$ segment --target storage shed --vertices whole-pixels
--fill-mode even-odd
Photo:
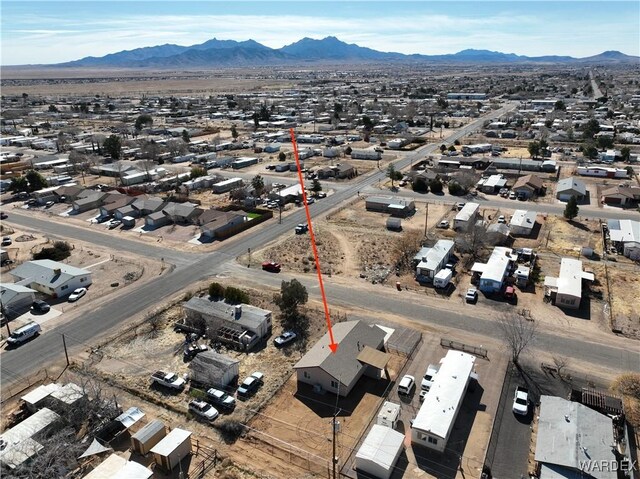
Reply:
[[[225,387],[234,381],[239,375],[239,361],[217,353],[210,350],[201,352],[193,359],[189,365],[191,372],[191,380],[208,386]]]
[[[122,478],[133,479],[148,479],[154,474],[151,470],[138,463],[128,460],[114,453],[110,456],[82,479],[118,479]]]
[[[389,217],[386,222],[386,227],[388,230],[395,231],[400,231],[402,230],[402,226],[401,219],[399,218]]]
[[[142,455],[145,455],[166,436],[166,428],[163,422],[156,419],[143,427],[131,437],[131,446],[134,451]]]
[[[355,469],[371,476],[382,479],[388,479],[391,475],[398,459],[403,450],[404,435],[390,428],[376,424],[372,426],[370,431],[356,454],[356,462]]]
[[[156,464],[167,471],[171,471],[177,466],[179,462],[191,453],[191,432],[177,428],[173,430],[149,451],[154,455]]]

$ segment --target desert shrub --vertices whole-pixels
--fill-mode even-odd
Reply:
[[[225,289],[224,293],[224,297],[225,301],[231,304],[244,303],[249,303],[249,298],[248,294],[244,291],[238,288],[230,286]]]
[[[55,261],[61,261],[67,258],[71,255],[71,247],[68,242],[60,241],[55,241],[51,247],[47,247],[38,252],[33,254],[33,260],[37,260],[48,259]]]
[[[216,429],[219,431],[224,441],[228,444],[234,443],[239,438],[244,434],[246,430],[245,426],[241,423],[237,421],[231,420],[226,420],[215,424]]]
[[[224,297],[225,297],[225,287],[219,283],[215,282],[213,282],[209,285],[208,292],[210,297],[214,299],[220,299]]]

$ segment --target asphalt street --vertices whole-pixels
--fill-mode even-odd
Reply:
[[[8,384],[20,377],[64,357],[61,334],[65,335],[72,353],[77,349],[85,349],[93,339],[140,312],[160,304],[167,298],[194,282],[237,268],[232,264],[237,256],[260,247],[292,230],[295,224],[305,221],[305,209],[301,208],[284,217],[281,224],[277,219],[267,222],[251,235],[225,241],[217,250],[210,253],[187,253],[118,237],[102,230],[89,230],[72,226],[62,221],[53,221],[36,218],[20,212],[11,215],[11,222],[36,229],[44,234],[81,240],[117,250],[122,250],[148,257],[159,258],[176,265],[175,269],[141,286],[126,290],[112,301],[92,311],[87,317],[43,331],[41,336],[17,349],[3,352],[1,359],[1,384]],[[454,313],[414,304],[400,297],[391,297],[387,294],[374,295],[333,284],[327,284],[328,295],[338,304],[361,306],[370,310],[374,316],[376,310],[394,313],[491,337],[495,336],[495,323]],[[638,354],[612,346],[590,347],[590,343],[543,334],[538,337],[538,348],[586,361],[622,369],[638,370]],[[345,188],[310,206],[311,215],[316,218],[357,195],[357,193],[385,178],[385,171],[377,171],[360,177]],[[446,139],[445,144],[451,143],[476,129],[487,119],[495,118],[516,106],[513,104],[489,114],[464,127]],[[432,144],[421,148],[396,163],[396,168],[401,169],[433,152],[439,145]],[[267,284],[278,287],[283,277],[252,270],[251,279],[259,277]],[[317,282],[309,280],[310,295],[317,297],[318,291]]]

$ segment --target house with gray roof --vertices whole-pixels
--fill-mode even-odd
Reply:
[[[334,341],[340,345],[334,354],[331,350],[329,333],[325,334],[294,366],[298,383],[305,383],[322,390],[332,392],[344,397],[348,396],[360,378],[364,375],[380,379],[382,369],[385,370],[389,356],[381,351],[384,345],[385,332],[377,326],[368,324],[362,321],[347,321],[333,325]]]
[[[192,223],[202,214],[204,210],[197,207],[197,205],[189,203],[183,203],[169,202],[163,207],[162,212],[169,217],[172,223],[176,223],[187,224]]]
[[[243,212],[238,212],[232,211],[226,212],[213,209],[206,210],[199,216],[198,220],[202,234],[207,237],[214,239],[233,228],[242,224],[247,221],[247,215]]]
[[[110,216],[114,214],[116,210],[122,207],[129,205],[134,202],[136,198],[131,196],[125,195],[119,195],[116,197],[110,198],[111,200],[100,207],[100,212],[101,216]]]
[[[618,465],[616,455],[617,449],[614,438],[612,421],[609,417],[582,404],[557,397],[543,395],[540,399],[540,408],[535,455],[540,470],[539,479],[579,478],[602,479],[617,479],[619,476],[614,466]]]
[[[150,214],[161,210],[165,206],[166,202],[160,198],[154,197],[147,198],[139,198],[134,201],[131,205],[136,214],[130,214],[127,216],[141,217],[146,216]]]
[[[35,260],[26,262],[18,266],[10,272],[17,284],[39,291],[55,298],[64,297],[72,293],[76,288],[83,287],[88,287],[92,282],[91,271],[79,268],[63,263],[50,260]]]
[[[182,306],[186,316],[187,324],[194,325],[203,322],[207,325],[207,335],[211,338],[225,343],[241,350],[250,350],[260,342],[270,336],[272,331],[272,311],[245,304],[232,305],[223,301],[215,301],[208,298],[193,297]]]
[[[76,199],[72,203],[72,208],[75,213],[81,213],[93,209],[98,208],[103,205],[105,200],[109,195],[108,193],[99,192],[95,192],[85,197]]]
[[[375,196],[366,197],[365,205],[367,210],[377,212],[388,213],[394,216],[405,217],[415,213],[415,205],[414,201],[396,197]]]
[[[568,201],[574,195],[579,203],[584,200],[587,194],[586,186],[584,182],[574,177],[568,177],[570,178],[565,178],[558,181],[556,191],[556,198],[562,201]]]
[[[28,287],[13,283],[0,283],[0,300],[4,309],[3,313],[10,318],[14,318],[29,310],[35,298],[36,291]]]

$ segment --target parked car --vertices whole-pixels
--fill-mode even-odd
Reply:
[[[504,215],[500,215],[498,218],[497,223],[504,224],[506,223],[506,220]]]
[[[37,200],[33,198],[32,198],[28,200],[23,203],[28,206],[33,206],[37,204]]]
[[[7,258],[3,260],[2,260],[0,264],[0,266],[5,266],[13,264],[15,261],[12,259]]]
[[[49,208],[53,206],[56,203],[53,201],[49,201],[45,203],[45,208]]]
[[[465,301],[469,303],[473,303],[477,301],[478,297],[478,293],[476,289],[474,288],[469,288],[466,293],[465,296]]]
[[[315,201],[316,200],[312,197],[307,197],[307,204],[309,205],[314,203]]]
[[[193,400],[189,402],[189,411],[202,418],[208,421],[212,421],[218,417],[219,413],[212,405],[204,401],[198,400]]]
[[[298,234],[303,234],[307,232],[308,230],[309,229],[307,224],[298,224],[295,228],[295,233]]]
[[[154,372],[151,376],[152,381],[160,385],[168,388],[175,389],[180,391],[184,389],[186,384],[185,379],[179,376],[173,372],[168,372],[159,370]]]
[[[12,244],[12,239],[8,236],[6,236],[2,238],[1,246],[8,246]]]
[[[443,220],[438,223],[437,228],[446,229],[450,228],[449,227],[449,221],[445,220]]]
[[[8,214],[4,212],[1,212],[0,215],[0,219],[2,219],[3,220],[8,218]]]
[[[41,326],[35,322],[31,322],[23,326],[14,330],[11,334],[7,340],[8,345],[15,346],[24,342],[40,334],[41,330]]]
[[[526,194],[522,193],[518,193],[517,198],[520,201],[526,201],[527,199]]]
[[[419,396],[419,400],[421,403],[424,402],[426,396],[428,392],[428,390],[421,390]]]
[[[516,193],[514,192],[510,192],[508,198],[512,200],[516,199],[517,197]]]
[[[415,385],[415,378],[410,375],[405,375],[401,380],[398,387],[398,394],[406,396],[410,395]]]
[[[426,372],[421,382],[421,390],[427,391],[431,388],[435,376],[439,370],[439,366],[431,364],[428,367]]]
[[[113,229],[121,225],[123,221],[119,220],[112,220],[106,225],[108,225],[108,229]]]
[[[326,193],[321,191],[316,194],[316,197],[321,199],[322,198],[326,198],[327,194]]]
[[[464,207],[466,203],[462,202],[458,203],[457,204],[457,209],[460,210]]]
[[[297,337],[296,333],[292,331],[285,331],[274,339],[274,345],[277,347],[282,347],[294,341]]]
[[[235,398],[232,396],[221,390],[213,388],[209,388],[206,392],[209,399],[213,404],[220,406],[226,409],[233,409],[236,404]]]
[[[50,305],[44,301],[42,300],[37,300],[32,303],[32,311],[36,313],[40,313],[42,314],[46,313],[50,311]]]
[[[521,387],[517,387],[514,394],[513,409],[512,407],[514,413],[520,415],[528,415],[528,389]]]
[[[281,272],[281,266],[279,263],[271,262],[263,262],[262,265],[262,269],[266,271],[277,273]]]
[[[67,301],[72,302],[76,301],[82,297],[87,293],[87,289],[85,288],[76,288],[69,296]]]
[[[263,374],[260,372],[254,372],[248,377],[244,380],[237,390],[237,396],[241,399],[245,399],[254,394],[263,382]]]

